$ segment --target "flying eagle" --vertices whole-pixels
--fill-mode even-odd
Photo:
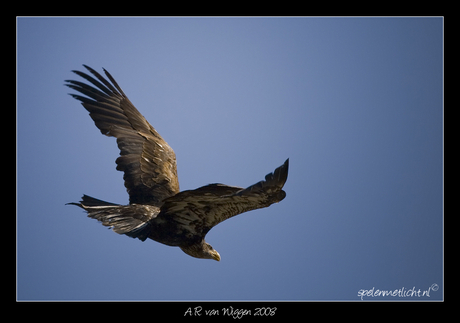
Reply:
[[[93,76],[77,71],[72,71],[92,84],[66,79],[67,86],[85,95],[69,94],[80,101],[103,135],[116,137],[121,156],[116,159],[117,170],[124,172],[124,183],[129,195],[129,205],[120,205],[107,202],[84,195],[79,203],[69,203],[83,208],[89,217],[97,220],[117,233],[144,241],[149,238],[169,246],[177,246],[187,254],[197,258],[220,260],[220,254],[210,245],[204,239],[209,230],[221,222],[234,216],[252,210],[267,207],[284,199],[286,194],[282,189],[287,179],[289,159],[272,173],[266,175],[264,180],[246,188],[217,184],[210,184],[193,190],[179,191],[175,153],[162,137],[147,121],[134,106],[111,75],[104,69],[105,74],[110,82],[90,67],[83,65]]]

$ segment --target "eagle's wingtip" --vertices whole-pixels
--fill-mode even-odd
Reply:
[[[279,168],[282,168],[284,174],[285,172],[286,176],[287,178],[287,175],[289,167],[289,158],[287,158],[283,165]]]
[[[265,179],[267,182],[275,180],[275,185],[281,189],[284,185],[286,181],[288,176],[289,162],[289,157],[282,165],[275,169],[276,170],[272,173],[268,174],[267,175]]]

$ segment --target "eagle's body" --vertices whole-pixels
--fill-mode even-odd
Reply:
[[[96,125],[104,135],[116,137],[121,156],[116,160],[117,169],[124,172],[125,185],[129,194],[130,205],[119,205],[103,201],[84,195],[80,203],[68,203],[82,207],[87,212],[89,217],[96,219],[116,232],[144,241],[148,238],[167,245],[180,247],[184,252],[193,257],[220,260],[220,256],[204,239],[208,231],[217,224],[233,216],[248,211],[269,206],[284,199],[286,194],[282,189],[288,175],[288,160],[274,171],[265,177],[265,181],[261,181],[245,189],[221,184],[210,184],[197,189],[179,192],[175,153],[164,140],[139,112],[129,100],[110,74],[104,70],[111,83],[94,70],[84,65],[97,79],[78,71],[73,71],[91,83],[96,87],[77,81],[66,81],[69,87],[87,96],[71,94],[74,98],[78,99],[89,112]]]

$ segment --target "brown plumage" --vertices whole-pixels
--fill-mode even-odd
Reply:
[[[282,188],[287,179],[289,160],[265,177],[265,179],[245,189],[221,184],[210,184],[194,190],[179,191],[175,153],[167,143],[139,112],[130,101],[110,74],[104,69],[105,74],[110,82],[93,69],[85,65],[83,66],[97,78],[79,71],[72,71],[90,82],[93,86],[78,81],[68,80],[66,85],[84,95],[71,94],[75,99],[80,100],[103,135],[116,137],[121,156],[116,159],[117,170],[124,172],[124,180],[129,196],[129,205],[119,205],[103,201],[84,195],[80,203],[68,203],[81,207],[87,212],[89,217],[96,219],[116,232],[144,241],[148,238],[167,245],[180,247],[184,252],[193,257],[220,260],[220,256],[204,239],[208,231],[217,224],[235,215],[252,210],[269,206],[284,199],[286,195]]]

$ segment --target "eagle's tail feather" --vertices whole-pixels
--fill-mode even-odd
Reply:
[[[85,195],[83,195],[82,200],[80,203],[76,203],[72,202],[73,203],[68,203],[65,205],[75,205],[84,208],[84,207],[99,206],[119,206],[119,204],[116,204],[104,201]]]
[[[159,208],[153,206],[131,205],[122,205],[106,202],[83,194],[82,200],[78,203],[67,203],[67,205],[75,205],[84,209],[87,213],[89,217],[97,220],[117,233],[126,235],[134,238],[138,238],[142,241],[146,240],[149,234],[150,229],[149,220],[155,217],[159,212]]]

